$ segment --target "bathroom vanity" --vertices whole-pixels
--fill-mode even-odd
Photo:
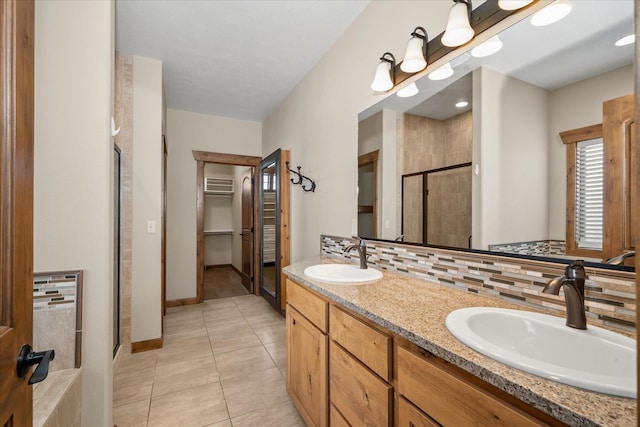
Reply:
[[[355,285],[333,284],[312,279],[304,274],[305,267],[325,262],[336,262],[335,258],[316,256],[292,265],[284,270],[287,275],[287,389],[298,410],[309,426],[346,426],[369,425],[383,426],[538,425],[595,425],[621,426],[636,425],[636,400],[595,393],[541,378],[515,369],[477,353],[454,338],[445,327],[445,318],[453,310],[473,306],[530,309],[497,299],[481,296],[387,271],[378,282]]]

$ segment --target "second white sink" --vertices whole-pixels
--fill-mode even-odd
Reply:
[[[382,273],[378,270],[372,268],[360,269],[358,265],[340,264],[318,264],[306,268],[303,273],[313,279],[319,280],[336,284],[349,284],[370,282],[378,280],[382,277]]]
[[[589,325],[587,330],[579,330],[567,327],[563,318],[537,313],[515,310],[481,307],[471,307],[450,312],[446,320],[446,326],[455,337],[473,349],[489,357],[521,370],[552,380],[590,390],[624,397],[635,398],[637,394],[636,373],[636,341],[622,335],[594,326]]]

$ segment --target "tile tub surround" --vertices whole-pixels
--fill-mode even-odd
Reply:
[[[557,296],[541,293],[542,289],[550,279],[564,274],[565,264],[530,260],[450,250],[373,241],[367,241],[368,263],[380,269],[405,274],[431,282],[477,294],[490,296],[563,317],[566,311],[564,295]],[[635,333],[636,315],[635,273],[586,267],[587,279],[585,286],[585,303],[588,323]],[[353,239],[321,235],[321,254],[357,261],[357,253],[344,254],[345,247],[357,241]]]
[[[82,312],[82,271],[69,271],[38,273],[34,273],[33,288],[33,346],[36,352],[52,349],[56,352],[54,360],[50,363],[50,370],[55,371],[76,368],[80,368],[81,356]]]
[[[512,243],[494,244],[488,246],[490,251],[502,252],[515,254],[544,256],[549,256],[566,255],[566,242],[562,240],[540,240],[538,241],[518,242]]]
[[[33,394],[33,427],[80,427],[81,423],[82,393],[81,369],[67,369],[54,372],[50,372],[47,378],[42,382],[34,385]]]
[[[453,310],[471,306],[482,306],[520,309],[524,307],[500,299],[455,289],[383,270],[383,279],[375,283],[351,286],[335,285],[310,279],[303,273],[305,268],[313,264],[337,262],[338,258],[318,255],[283,268],[284,272],[294,280],[359,314],[430,352],[448,361],[523,401],[570,425],[581,426],[627,426],[636,424],[636,400],[605,395],[550,381],[512,368],[474,351],[453,337],[445,327],[446,316]]]

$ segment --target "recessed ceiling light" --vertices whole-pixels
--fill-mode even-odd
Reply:
[[[465,101],[463,100],[458,102],[454,105],[458,108],[463,108],[469,105],[468,101]]]
[[[499,38],[497,34],[479,45],[473,48],[470,53],[472,57],[486,57],[496,53],[503,48],[503,42]]]
[[[446,63],[446,64],[428,74],[429,79],[434,80],[443,80],[450,77],[454,74],[454,70],[453,69],[449,63]]]
[[[557,0],[534,14],[531,19],[531,24],[535,26],[543,26],[550,25],[566,17],[572,11],[572,4],[567,0]]]
[[[419,91],[419,90],[414,82],[407,86],[399,90],[396,94],[399,98],[400,97],[404,98],[413,96],[420,92]]]
[[[615,46],[625,46],[631,44],[635,42],[635,34],[631,34],[624,37],[623,37],[615,42]]]

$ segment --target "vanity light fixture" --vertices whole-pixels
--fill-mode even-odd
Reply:
[[[625,46],[631,44],[635,42],[635,34],[631,34],[624,37],[623,37],[615,42],[615,46],[622,47],[620,46]]]
[[[479,45],[473,48],[470,52],[471,56],[479,58],[489,56],[496,53],[502,49],[503,43],[497,35],[495,35]]]
[[[472,39],[474,35],[474,31],[470,25],[471,9],[472,11],[471,0],[453,0],[454,4],[451,8],[446,29],[441,39],[442,45],[450,47],[455,47],[463,45]]]
[[[571,12],[572,8],[572,4],[567,0],[557,0],[534,14],[531,19],[531,24],[534,26],[543,26],[550,25],[561,20]]]
[[[422,27],[419,26],[414,29],[408,42],[405,55],[400,67],[402,71],[410,73],[415,73],[424,69],[427,65],[427,54],[428,36],[426,30]]]
[[[431,80],[442,80],[446,79],[450,77],[454,74],[454,71],[450,64],[451,63],[446,63],[446,64],[428,74],[428,78]]]
[[[458,101],[455,105],[457,108],[463,108],[469,105],[469,102],[464,100],[460,100],[462,101]]]
[[[377,92],[385,92],[393,88],[395,81],[395,57],[390,52],[385,52],[380,59],[380,63],[378,64],[375,76],[371,86],[372,89]]]
[[[501,9],[506,10],[516,10],[526,6],[534,1],[532,0],[498,0],[498,5]]]
[[[419,89],[417,87],[415,82],[399,90],[396,94],[398,97],[405,98],[413,96],[419,93]]]

